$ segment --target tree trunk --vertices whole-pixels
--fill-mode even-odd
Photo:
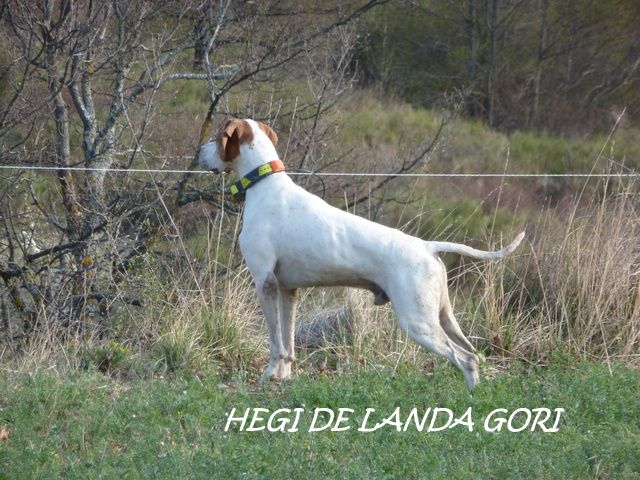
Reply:
[[[490,44],[489,59],[489,68],[487,84],[487,110],[486,114],[488,123],[490,127],[495,127],[495,87],[497,80],[497,36],[499,24],[499,0],[491,0],[490,8],[489,29]]]
[[[478,114],[478,107],[476,101],[476,97],[475,93],[477,80],[477,65],[478,61],[477,57],[478,47],[477,18],[477,0],[468,0],[468,15],[465,22],[466,31],[469,49],[469,57],[467,67],[467,86],[468,91],[466,97],[466,109],[470,117],[476,117]]]
[[[540,0],[541,18],[541,22],[539,35],[536,70],[534,78],[534,95],[532,108],[532,112],[529,124],[529,128],[537,126],[539,119],[539,109],[541,86],[541,80],[546,46],[548,13],[548,9],[549,5],[548,0]]]

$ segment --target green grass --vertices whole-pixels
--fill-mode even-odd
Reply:
[[[497,208],[492,211],[478,202],[463,198],[454,200],[438,197],[426,191],[420,203],[408,201],[404,204],[392,204],[385,208],[385,223],[397,226],[402,226],[406,232],[426,240],[435,239],[445,239],[449,241],[468,242],[470,238],[481,239],[490,238],[493,234],[498,233],[508,237],[516,233],[517,229],[525,223],[525,216],[506,208]]]
[[[637,446],[640,439],[640,377],[637,371],[619,365],[610,373],[604,365],[584,363],[572,368],[561,364],[542,369],[518,365],[494,379],[485,379],[471,395],[454,369],[443,364],[430,376],[412,367],[403,367],[393,377],[389,370],[350,372],[332,376],[303,374],[284,384],[263,389],[245,380],[211,375],[142,380],[127,382],[85,372],[62,378],[45,375],[1,377],[0,382],[0,429],[9,430],[9,440],[0,441],[0,478],[426,478],[514,478],[526,473],[528,478],[639,478],[640,468]],[[261,407],[271,409],[304,407],[308,413],[317,407],[354,409],[352,428],[344,432],[308,432],[311,413],[303,415],[298,433],[224,431],[225,415],[233,408]],[[470,406],[475,424],[473,433],[462,426],[439,432],[397,431],[389,426],[369,434],[356,431],[367,407],[376,408],[376,421],[391,414],[396,407],[407,413],[411,408],[446,407],[459,416]],[[521,407],[565,408],[558,432],[485,433],[482,423],[487,414],[498,407],[514,410]]]
[[[544,132],[528,132],[516,131],[508,135],[494,130],[480,122],[457,117],[448,123],[433,154],[429,158],[428,170],[440,172],[491,173],[502,173],[508,158],[508,173],[590,173],[592,168],[597,172],[606,171],[613,163],[615,171],[622,165],[629,168],[638,168],[640,152],[637,140],[638,130],[633,128],[620,128],[611,135],[594,135],[588,138],[554,136]],[[418,108],[408,105],[391,101],[384,102],[366,95],[362,94],[354,99],[351,109],[345,110],[343,121],[345,126],[341,131],[341,143],[356,145],[359,151],[371,150],[370,157],[384,155],[387,151],[384,147],[395,147],[404,152],[418,149],[417,145],[428,144],[438,130],[442,114],[434,110]],[[603,155],[598,164],[593,164],[601,151]],[[383,158],[375,162],[388,161]]]

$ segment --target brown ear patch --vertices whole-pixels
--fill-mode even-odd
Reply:
[[[277,145],[278,141],[278,137],[274,130],[272,128],[265,124],[260,122],[256,122],[259,128],[264,131],[275,147]]]
[[[244,143],[252,143],[254,135],[250,125],[245,120],[235,119],[228,120],[222,129],[218,134],[217,138],[219,149],[223,161],[228,162],[233,162],[240,152],[240,145]]]

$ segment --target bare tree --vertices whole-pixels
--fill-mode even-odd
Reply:
[[[309,104],[283,107],[281,98],[268,105],[254,105],[248,97],[243,105],[227,103],[231,92],[253,92],[262,84],[291,75],[293,71],[307,72],[322,55],[317,52],[346,25],[385,0],[351,1],[334,8],[324,8],[321,3],[309,9],[283,2],[244,2],[225,0],[152,1],[148,0],[47,0],[37,1],[6,0],[0,8],[0,31],[4,39],[0,56],[0,85],[4,92],[0,105],[0,163],[55,167],[56,187],[45,177],[22,172],[9,173],[0,179],[0,210],[3,238],[0,242],[0,274],[14,310],[20,312],[26,325],[27,317],[46,310],[68,322],[83,318],[89,307],[103,315],[115,301],[141,305],[141,299],[113,288],[135,259],[149,251],[150,242],[161,233],[162,224],[175,225],[172,217],[180,207],[200,199],[221,207],[220,192],[214,187],[196,187],[187,175],[175,183],[163,177],[145,181],[108,175],[108,170],[167,165],[162,153],[146,144],[163,144],[166,137],[162,106],[173,90],[193,81],[205,85],[209,104],[199,135],[185,142],[191,149],[211,135],[215,116],[229,114],[289,118],[291,126],[304,111],[304,119],[312,122],[327,110],[327,93],[339,91],[347,73],[348,57],[325,58],[324,78]],[[317,120],[312,127],[299,163],[304,167],[312,155],[312,141],[317,135]]]

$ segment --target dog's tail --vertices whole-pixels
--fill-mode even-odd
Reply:
[[[434,253],[456,253],[478,259],[497,259],[502,258],[513,252],[521,242],[524,237],[525,233],[524,231],[517,236],[513,242],[503,249],[495,251],[486,251],[480,250],[461,244],[449,242],[426,242],[430,250]]]

